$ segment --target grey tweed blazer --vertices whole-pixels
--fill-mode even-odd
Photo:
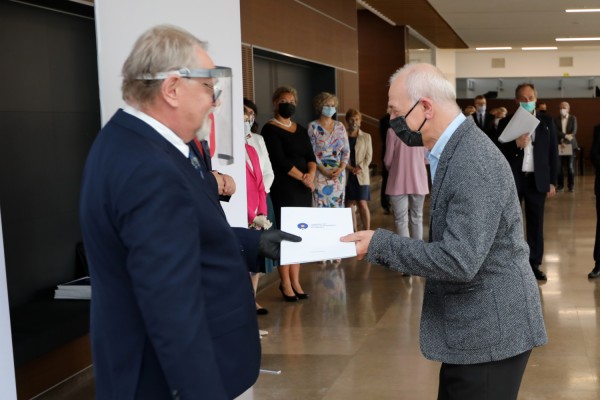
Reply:
[[[473,120],[467,118],[456,130],[443,150],[436,172],[430,200],[430,243],[402,237],[389,231],[378,229],[371,240],[366,259],[398,271],[427,278],[423,303],[420,339],[422,352],[426,358],[452,364],[472,364],[501,360],[517,355],[547,342],[538,287],[529,263],[529,250],[523,236],[522,214],[511,170],[504,156],[483,132],[477,128]]]

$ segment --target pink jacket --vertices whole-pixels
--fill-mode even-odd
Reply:
[[[409,147],[402,142],[390,128],[387,133],[386,148],[386,152],[384,158],[384,164],[389,173],[385,194],[389,195],[400,195],[411,194],[424,195],[429,193],[426,165],[427,161],[425,147]]]
[[[256,216],[259,214],[267,215],[266,195],[260,163],[258,155],[256,151],[252,146],[245,144],[246,152],[249,160],[246,161],[246,176],[247,198],[247,208],[248,224],[250,225]]]

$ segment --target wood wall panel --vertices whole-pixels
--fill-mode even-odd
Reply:
[[[302,3],[291,0],[240,0],[242,42],[266,49],[338,68],[354,71],[358,71],[357,44],[357,31],[349,24],[337,22],[336,19],[346,21],[350,12],[356,12],[356,6],[354,1],[342,0],[334,2],[322,2],[312,1],[310,7]],[[326,11],[321,12],[313,10],[318,6]],[[325,3],[336,3],[335,5]],[[333,19],[326,16],[331,15]]]
[[[378,168],[381,169],[381,140],[375,121],[377,121],[386,113],[388,97],[389,79],[392,74],[406,63],[408,58],[407,49],[408,32],[406,27],[402,26],[393,27],[370,12],[365,10],[358,10],[358,19],[359,78],[360,110],[364,115],[370,118],[368,129],[372,130],[373,150],[373,162],[378,164]]]
[[[350,108],[360,109],[358,86],[358,79],[359,81],[358,73],[341,70],[338,70],[336,76],[336,94],[339,100],[338,113],[338,120],[339,120],[345,123],[345,113]]]
[[[343,23],[355,28],[357,24],[356,4],[356,0],[337,0],[333,1],[313,0],[303,0],[296,2],[305,4],[333,17]]]

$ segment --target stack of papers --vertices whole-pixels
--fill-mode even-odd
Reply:
[[[520,105],[498,139],[499,143],[506,143],[515,140],[524,134],[528,133],[531,135],[535,130],[540,121],[532,114],[528,112],[522,107]]]
[[[62,284],[56,286],[54,299],[64,299],[87,300],[91,299],[91,286],[89,277],[84,277]]]

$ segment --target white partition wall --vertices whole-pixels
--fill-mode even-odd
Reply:
[[[0,217],[0,356],[0,399],[11,400],[16,399],[16,388],[12,344],[11,327],[9,311],[8,296],[6,276],[6,268],[4,255],[3,236],[2,232],[1,215]]]
[[[142,33],[153,26],[161,24],[171,24],[184,28],[200,39],[208,42],[208,51],[215,64],[232,68],[233,74],[232,81],[233,111],[234,163],[230,165],[222,165],[219,160],[213,158],[213,168],[234,177],[238,189],[229,203],[222,203],[231,226],[247,226],[246,207],[245,158],[243,131],[243,97],[241,57],[241,36],[239,0],[172,0],[168,1],[156,0],[95,0],[95,9],[100,97],[102,116],[102,125],[106,123],[118,108],[123,106],[120,89],[121,79],[121,68],[135,41]]]

